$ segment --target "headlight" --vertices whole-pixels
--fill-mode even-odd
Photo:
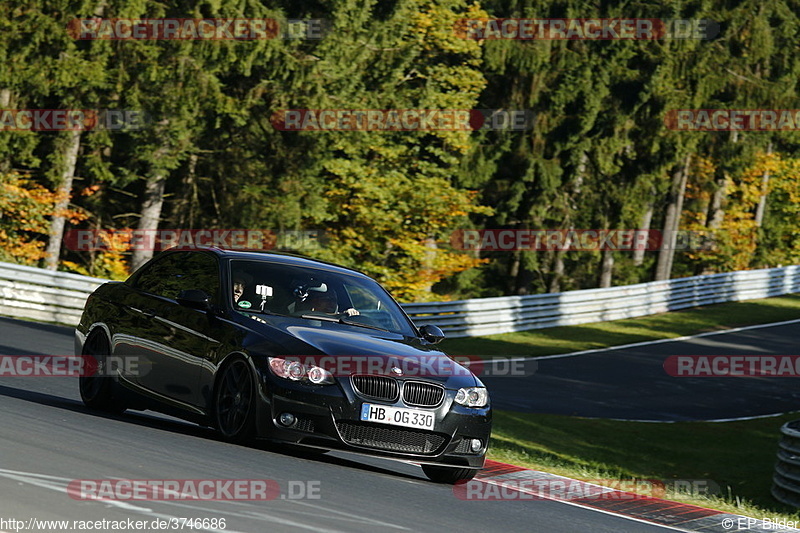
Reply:
[[[333,383],[333,377],[330,372],[320,367],[315,366],[311,366],[307,372],[308,379],[315,384],[324,384]]]
[[[289,380],[297,381],[301,380],[305,376],[306,372],[305,367],[298,362],[288,362],[288,361],[284,363],[284,370],[288,376]]]
[[[295,360],[288,360],[281,358],[277,358],[269,357],[269,367],[273,374],[279,377],[293,381],[306,381],[318,385],[333,384],[335,381],[333,375],[328,371],[320,367],[313,365],[304,365]]]
[[[469,407],[485,407],[488,403],[489,398],[487,389],[483,387],[469,387],[467,388],[460,388],[457,393],[455,399],[455,403]]]

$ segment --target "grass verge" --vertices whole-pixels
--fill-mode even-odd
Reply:
[[[712,488],[720,488],[716,496],[668,492],[664,498],[754,517],[800,521],[800,512],[773,499],[770,494],[771,482],[781,425],[800,417],[799,413],[739,422],[692,422],[660,423],[586,419],[567,416],[496,411],[489,458],[577,479],[592,480],[659,479],[668,485],[675,480],[707,480]],[[602,348],[657,339],[674,338],[730,328],[800,319],[800,294],[781,297],[716,305],[638,318],[568,327],[561,327],[476,338],[448,339],[442,347],[452,355],[505,356],[540,356]]]
[[[481,337],[447,339],[441,345],[444,350],[453,355],[490,356],[541,356],[614,346],[657,339],[675,338],[683,336],[744,326],[800,319],[800,294],[752,301],[720,304],[631,319],[594,323],[577,326],[568,326]]]
[[[557,415],[531,414],[496,411],[489,457],[495,460],[582,480],[660,480],[670,487],[677,480],[704,480],[711,492],[719,492],[712,496],[682,492],[666,492],[664,498],[759,518],[781,518],[792,521],[800,521],[800,512],[776,501],[770,495],[771,481],[781,426],[786,422],[800,418],[800,413],[737,422],[683,422],[671,423],[629,422],[580,418]]]

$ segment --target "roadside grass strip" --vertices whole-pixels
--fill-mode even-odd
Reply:
[[[447,339],[441,345],[448,354],[487,358],[496,356],[525,358],[601,350],[611,347],[678,338],[748,326],[781,322],[800,319],[800,294],[779,297],[712,305],[637,318],[534,330],[490,336]]]
[[[553,500],[639,521],[653,523],[672,528],[679,531],[719,533],[734,531],[743,532],[768,532],[779,531],[800,533],[797,521],[761,519],[728,513],[699,506],[626,491],[495,461],[487,460],[485,468],[471,481],[454,486],[454,493],[461,499],[480,501],[493,500]]]
[[[771,417],[729,422],[680,422],[668,423],[619,421],[607,419],[591,419],[559,415],[495,411],[494,416],[495,427],[489,449],[488,459],[525,468],[583,480],[609,480],[616,486],[643,488],[648,494],[732,513],[800,521],[800,512],[775,500],[770,493],[782,424],[800,418],[797,412]],[[625,484],[626,480],[654,481],[666,490],[653,494],[646,484]]]
[[[740,513],[800,523],[800,512],[776,501],[770,493],[781,424],[800,417],[798,413],[735,421],[654,423],[581,418],[567,416],[496,411],[488,458],[573,478],[612,479],[652,478],[663,479],[710,479],[718,484],[721,493],[708,497],[691,497],[684,494],[666,494],[691,505],[715,507],[727,517],[741,517]],[[800,295],[718,305],[635,319],[502,335],[493,338],[453,339],[461,345],[444,347],[449,353],[458,354],[519,356],[523,358],[547,356],[563,357],[590,356],[593,351],[639,343],[661,342],[688,336],[703,336],[736,328],[757,329],[759,325],[797,321],[800,317]],[[766,531],[789,530],[775,525],[770,529],[762,521],[761,527]],[[744,523],[734,522],[728,531],[736,531]]]

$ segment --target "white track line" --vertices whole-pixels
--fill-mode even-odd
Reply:
[[[547,356],[514,358],[510,359],[494,359],[484,360],[484,364],[505,363],[519,361],[525,362],[574,357],[595,353],[673,342],[678,342],[705,337],[780,326],[800,323],[800,319],[779,322],[747,326],[703,333],[694,335],[648,341],[581,351]],[[745,417],[703,420],[698,422],[725,422],[744,421],[781,416],[788,413],[781,412],[769,414]],[[687,420],[667,421],[615,418],[610,420],[652,423],[665,423],[694,422]],[[581,417],[585,419],[594,417]]]
[[[702,333],[694,335],[648,341],[586,350],[564,354],[560,354],[545,356],[520,357],[516,358],[488,359],[483,361],[484,364],[505,363],[519,361],[535,361],[573,357],[594,353],[615,350],[620,350],[628,348],[645,346],[664,343],[685,341],[691,339],[738,332],[800,323],[800,319],[765,324],[755,325]]]

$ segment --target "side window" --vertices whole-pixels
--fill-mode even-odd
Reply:
[[[137,277],[133,284],[136,289],[155,295],[166,296],[167,288],[169,282],[165,280],[171,275],[178,271],[178,264],[180,260],[180,256],[185,254],[171,254],[152,263],[144,270]]]
[[[178,290],[173,298],[182,290],[191,289],[197,289],[205,291],[211,298],[212,304],[219,304],[220,300],[220,284],[218,260],[213,256],[207,253],[187,253],[185,261],[181,264],[182,271],[179,276]]]
[[[133,287],[148,293],[176,300],[178,294],[183,290],[192,289],[200,289],[209,294],[213,303],[218,303],[220,285],[218,263],[214,257],[205,253],[181,252],[172,254],[152,264],[137,277]]]

